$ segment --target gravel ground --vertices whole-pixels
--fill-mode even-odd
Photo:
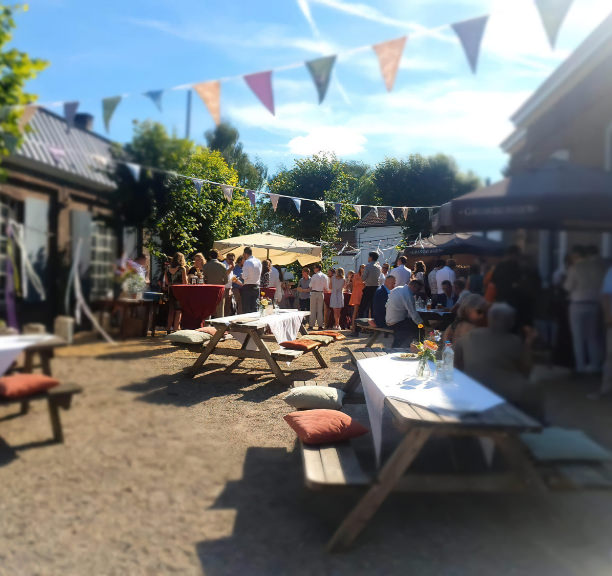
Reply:
[[[230,374],[224,370],[233,359],[216,357],[205,373],[190,381],[181,374],[196,355],[170,347],[160,338],[125,342],[116,348],[95,342],[63,349],[53,363],[53,371],[61,380],[78,382],[85,388],[70,411],[62,413],[66,442],[62,445],[44,444],[51,432],[45,405],[37,402],[28,416],[0,420],[0,575],[119,575],[162,574],[251,575],[284,574],[555,575],[612,575],[612,493],[599,491],[538,495],[392,495],[348,553],[331,555],[324,551],[325,542],[359,496],[359,492],[310,492],[304,489],[300,459],[293,434],[281,418],[288,410],[282,399],[285,388],[272,379],[259,361],[248,360]],[[587,403],[583,395],[595,387],[595,381],[552,384],[551,420],[557,424],[581,427],[612,449],[612,403]],[[331,382],[345,382],[350,373],[345,346],[363,345],[363,340],[349,339],[324,350],[331,368],[321,372],[311,355],[293,364],[295,379],[319,378]],[[0,418],[12,412],[1,409]]]

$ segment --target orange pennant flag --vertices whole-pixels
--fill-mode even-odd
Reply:
[[[35,105],[29,105],[25,106],[20,117],[18,121],[18,126],[20,131],[23,131],[32,119],[36,112],[38,107]]]
[[[220,81],[210,81],[193,85],[194,89],[200,97],[206,106],[216,125],[220,124]]]
[[[393,87],[407,38],[408,37],[404,36],[393,40],[373,45],[373,49],[377,54],[381,71],[387,90],[391,91]]]

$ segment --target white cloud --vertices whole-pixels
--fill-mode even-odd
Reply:
[[[308,155],[315,154],[319,152],[332,152],[340,156],[351,155],[360,153],[364,151],[367,140],[365,136],[349,128],[341,126],[321,126],[311,130],[304,136],[298,136],[291,139],[288,144],[290,152],[299,155]]]
[[[312,16],[308,0],[297,0],[298,7],[304,16],[308,23],[315,37],[319,37],[320,35],[318,28]]]

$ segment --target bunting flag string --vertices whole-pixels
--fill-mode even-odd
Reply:
[[[201,192],[204,182],[202,179],[193,179],[192,181],[197,193],[199,197],[201,193]]]
[[[373,49],[378,57],[380,69],[388,92],[393,88],[406,42],[408,37],[404,36],[399,38],[385,42],[373,45]]]
[[[274,107],[274,99],[271,80],[272,71],[266,71],[253,74],[245,75],[244,78],[247,84],[260,101],[271,113],[273,115],[275,114]]]
[[[313,200],[314,203],[324,212],[325,212],[325,202],[320,200]]]
[[[141,168],[140,164],[126,162],[125,165],[129,170],[135,182],[138,182],[140,178]]]
[[[407,220],[410,209],[409,207],[402,207],[402,212],[404,220]]]
[[[336,55],[329,56],[320,58],[306,62],[306,65],[311,75],[317,91],[320,105],[323,102],[329,85],[332,70],[336,60]]]
[[[274,212],[276,212],[278,204],[279,198],[280,197],[278,194],[270,193],[269,195],[270,201],[272,205]]]
[[[488,21],[489,16],[484,16],[452,24],[452,27],[456,33],[461,43],[469,63],[471,69],[474,74],[476,73],[480,48],[481,43],[486,25]]]
[[[112,97],[103,99],[102,103],[103,111],[103,118],[106,131],[108,134],[110,127],[110,121],[117,107],[122,100],[122,96],[116,96]]]
[[[298,213],[301,213],[301,199],[299,198],[292,197],[293,202],[296,208]]]
[[[354,209],[357,215],[361,220],[362,217],[362,206],[360,205],[353,205],[353,209]]]
[[[160,112],[162,112],[162,100],[163,90],[152,90],[144,93],[145,96],[151,99]]]
[[[217,126],[220,124],[220,81],[211,81],[209,82],[204,82],[193,85],[193,88],[200,97],[208,110]]]
[[[335,215],[337,219],[340,219],[341,213],[341,203],[335,203]]]
[[[68,132],[72,128],[74,124],[74,120],[79,106],[79,101],[72,101],[70,102],[65,102],[63,107],[64,113],[64,117],[66,121]]]
[[[564,20],[574,0],[534,0],[548,38],[551,48],[555,48],[557,37]]]
[[[247,190],[247,195],[251,203],[252,208],[255,208],[256,206],[256,195],[255,191],[251,190]]]
[[[233,192],[234,188],[231,186],[223,184],[220,185],[220,186],[223,192],[225,198],[228,202],[232,202]]]

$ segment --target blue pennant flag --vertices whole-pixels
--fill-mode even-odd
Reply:
[[[162,112],[162,100],[163,90],[152,90],[154,91],[149,91],[144,93],[144,95],[151,99],[160,112]]]
[[[339,219],[341,214],[341,204],[339,203],[335,203],[335,214],[337,219]]]
[[[192,181],[199,197],[200,193],[201,194],[202,187],[204,182],[200,179],[192,179]]]

